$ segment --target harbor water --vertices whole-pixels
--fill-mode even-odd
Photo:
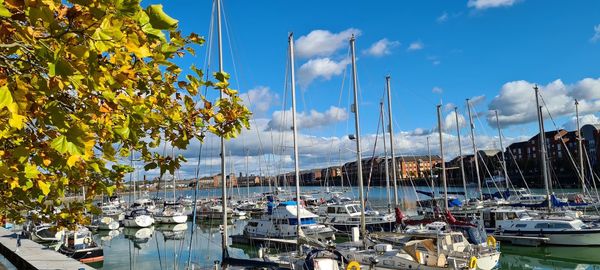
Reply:
[[[221,257],[221,233],[220,220],[199,220],[192,236],[191,221],[186,225],[168,226],[158,226],[148,229],[133,229],[129,228],[108,232],[100,232],[94,235],[95,240],[104,247],[104,263],[90,265],[100,269],[185,269],[189,259],[194,268],[211,268]],[[600,247],[521,247],[501,244],[502,255],[497,269],[600,269]],[[369,189],[367,201],[372,208],[385,208],[387,204],[387,193],[384,187],[373,187]],[[403,207],[407,213],[414,211],[417,199],[413,187],[399,187],[399,192]],[[258,257],[258,247],[234,245],[230,245],[229,251],[231,256],[241,258]],[[230,192],[233,196],[243,198],[267,191],[266,187],[251,187],[248,192],[245,188],[235,189]],[[243,220],[236,220],[228,227],[230,236],[241,233],[247,221]],[[214,197],[220,196],[220,190],[216,189],[201,190],[199,198]],[[303,187],[303,192],[323,191],[322,187]],[[193,195],[193,190],[181,190],[177,195]],[[346,191],[350,197],[357,192],[356,188]],[[421,190],[427,190],[427,187],[416,187]],[[471,190],[474,195],[476,190]],[[127,199],[128,195],[122,195]],[[172,192],[167,195],[173,196]],[[163,196],[162,192],[157,194]]]

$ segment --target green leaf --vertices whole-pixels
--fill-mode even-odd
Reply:
[[[115,185],[111,185],[111,186],[106,187],[106,190],[109,196],[113,196],[112,195],[116,189],[116,186]]]
[[[28,164],[25,165],[25,176],[30,179],[32,178],[36,178],[40,173],[37,167],[37,166],[28,163]]]
[[[14,102],[13,101],[12,95],[7,85],[3,85],[5,86],[0,87],[0,109],[7,107]]]
[[[39,180],[37,182],[40,189],[45,196],[49,194],[50,190],[50,188],[49,186],[46,182]]]
[[[129,127],[125,126],[119,126],[114,128],[114,131],[124,139],[128,139],[130,132],[130,131]]]
[[[146,10],[147,15],[148,15],[150,23],[154,29],[159,29],[164,30],[176,28],[179,20],[174,19],[168,15],[163,11],[163,6],[159,4],[154,5],[150,5]]]
[[[67,141],[67,137],[63,135],[61,135],[51,141],[51,147],[56,150],[60,153],[62,154],[69,153],[75,155],[75,154],[79,155],[83,154],[74,143]]]
[[[95,172],[100,173],[101,171],[98,164],[96,163],[90,163],[89,166],[92,167],[92,168]]]
[[[147,171],[157,168],[158,165],[156,164],[158,163],[153,162],[146,164],[144,167],[145,171]]]
[[[4,5],[3,0],[0,0],[0,17],[11,17],[12,15],[12,14]]]

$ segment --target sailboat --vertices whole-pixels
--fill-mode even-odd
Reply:
[[[554,245],[577,246],[587,246],[600,245],[600,226],[591,224],[586,224],[579,219],[570,217],[554,215],[552,212],[552,206],[553,202],[549,187],[549,176],[547,163],[545,134],[543,124],[543,119],[542,108],[539,104],[539,90],[536,84],[534,87],[536,102],[536,108],[538,116],[540,157],[542,165],[542,173],[546,194],[547,214],[536,217],[532,217],[527,215],[516,218],[495,221],[496,230],[496,234],[505,237],[515,236],[534,237],[540,237],[547,238],[546,244]]]
[[[338,246],[339,252],[350,261],[349,265],[359,268],[363,266],[372,269],[492,269],[498,262],[501,253],[490,247],[469,244],[461,233],[443,230],[439,230],[432,236],[415,239],[402,243],[400,248],[394,246],[395,240],[388,237],[381,239],[377,242],[366,235],[364,211],[361,212],[361,228],[362,242],[357,235],[353,235],[353,241]],[[359,115],[355,59],[354,36],[350,40],[352,62],[354,97],[354,106],[356,135],[357,158],[360,162],[360,136]],[[443,162],[443,149],[441,129],[439,130],[440,136],[440,149],[442,153],[442,183],[444,187],[444,193],[447,197],[447,190],[445,172],[445,166]],[[358,174],[359,192],[361,196],[361,203],[365,204],[362,195],[362,169],[359,161],[357,167]],[[440,116],[442,107],[438,105],[438,127],[442,126]],[[393,237],[405,237],[401,234],[392,234]],[[446,199],[445,210],[449,207]]]

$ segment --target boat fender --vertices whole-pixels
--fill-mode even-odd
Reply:
[[[474,256],[473,255],[470,259],[469,264],[469,269],[476,269],[477,265],[477,258]]]
[[[349,262],[346,268],[346,270],[360,270],[360,264],[356,261],[352,261],[350,262]]]
[[[86,244],[90,244],[92,241],[93,240],[89,237],[85,237],[83,240],[83,243]]]
[[[491,235],[489,235],[486,240],[487,245],[491,247],[496,248],[497,244],[497,240]]]

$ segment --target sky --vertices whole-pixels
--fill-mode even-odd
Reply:
[[[355,143],[347,138],[354,133],[354,115],[349,108],[353,102],[349,45],[349,37],[355,34],[363,158],[383,154],[380,121],[380,102],[384,95],[386,75],[391,76],[394,147],[396,155],[428,154],[427,137],[432,154],[439,154],[436,106],[442,104],[442,125],[446,161],[459,154],[454,111],[457,107],[463,154],[473,153],[465,101],[471,98],[477,147],[481,149],[500,148],[494,110],[498,111],[504,147],[513,142],[527,139],[538,132],[537,127],[533,86],[539,85],[545,108],[546,129],[564,128],[575,130],[574,101],[578,98],[582,124],[600,122],[600,1],[485,0],[425,1],[237,1],[223,0],[223,33],[224,69],[232,75],[232,87],[238,89],[253,114],[250,128],[226,143],[227,169],[236,173],[271,175],[293,170],[288,51],[288,33],[293,32],[295,39],[295,68],[299,137],[299,161],[302,170],[336,165],[356,159]],[[194,32],[206,37],[207,42],[195,56],[187,56],[179,61],[182,67],[194,65],[213,73],[217,68],[216,44],[211,44],[211,21],[216,15],[212,1],[143,1],[142,6],[160,2],[168,14],[179,20],[179,28],[186,34]],[[192,178],[199,167],[199,176],[219,173],[218,137],[208,136],[202,145],[195,141],[188,149],[175,151],[189,159],[177,173],[180,178]],[[214,91],[207,96],[216,99]],[[157,172],[144,172],[151,176]]]

